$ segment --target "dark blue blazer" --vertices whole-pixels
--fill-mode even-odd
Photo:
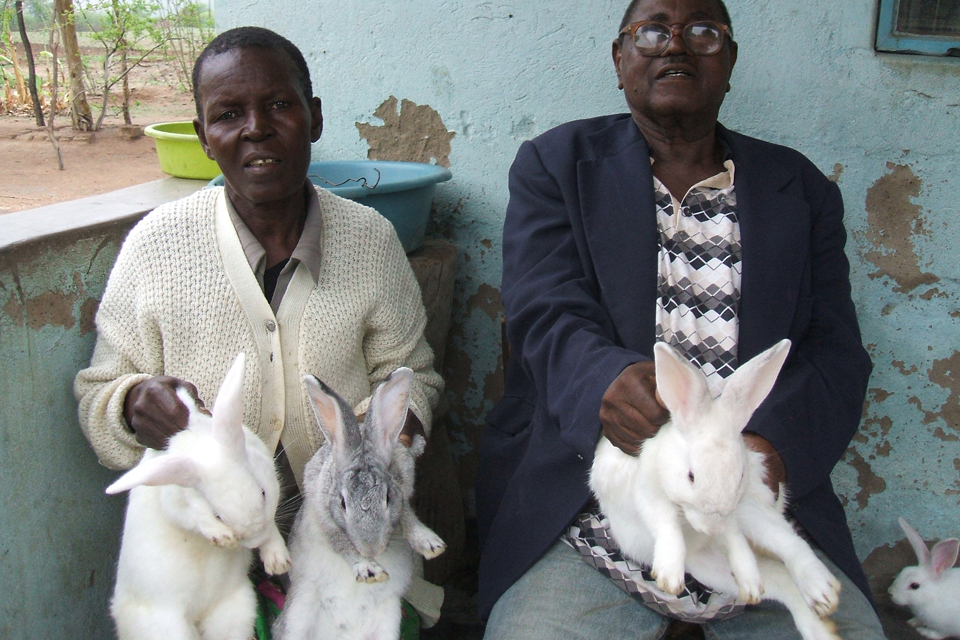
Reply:
[[[484,619],[500,595],[542,556],[589,499],[587,476],[600,433],[599,410],[604,391],[626,366],[651,357],[655,336],[658,238],[648,145],[628,113],[567,123],[521,145],[509,175],[510,198],[504,226],[502,296],[511,351],[503,398],[489,415],[481,442],[476,494],[481,543],[479,610]],[[787,471],[791,513],[834,562],[870,597],[841,504],[832,489],[830,472],[843,455],[857,429],[872,364],[862,344],[849,284],[842,202],[838,187],[797,151],[730,132],[718,124],[718,133],[733,158],[742,247],[742,288],[739,312],[739,358],[744,362],[785,337],[793,341],[792,351],[774,389],[746,428],[768,439],[782,456]]]

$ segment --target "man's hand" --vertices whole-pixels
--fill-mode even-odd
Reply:
[[[626,367],[608,388],[603,397],[600,412],[603,435],[615,446],[630,455],[637,455],[643,441],[655,435],[661,426],[669,420],[670,414],[661,402],[656,390],[655,366],[653,361],[641,361]]]
[[[176,394],[177,388],[184,388],[195,400],[199,409],[206,412],[203,402],[199,399],[197,389],[192,383],[170,376],[156,376],[136,385],[129,390],[124,401],[124,417],[128,425],[135,435],[136,441],[146,447],[161,450],[165,448],[170,437],[187,427],[190,412]]]
[[[779,496],[779,485],[786,482],[786,475],[785,466],[779,454],[770,442],[761,436],[755,433],[744,431],[742,435],[749,449],[764,454],[767,472],[765,481],[768,487],[773,491],[774,495]]]
[[[413,444],[414,437],[418,435],[426,442],[426,435],[422,424],[418,417],[408,408],[407,418],[399,436],[399,441],[409,449]]]

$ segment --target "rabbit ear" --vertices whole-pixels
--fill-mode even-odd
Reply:
[[[313,411],[323,435],[336,446],[342,446],[344,438],[342,409],[331,389],[314,376],[308,374],[303,378]]]
[[[931,553],[932,561],[931,568],[935,578],[939,579],[946,570],[951,568],[956,562],[960,548],[960,540],[954,538],[938,542],[933,548]]]
[[[374,430],[366,434],[376,443],[378,451],[388,457],[392,456],[393,448],[405,423],[410,400],[410,391],[413,378],[412,370],[403,366],[394,371],[375,391],[371,400],[369,414],[365,424]]]
[[[243,386],[245,370],[245,354],[241,352],[236,358],[226,375],[221,385],[212,411],[213,427],[213,434],[216,441],[234,456],[245,456],[245,435],[242,428],[243,410]]]
[[[657,391],[679,426],[696,423],[695,418],[701,414],[704,401],[708,398],[709,392],[703,373],[678,353],[674,348],[663,342],[658,342],[654,346]]]
[[[200,481],[199,469],[194,461],[186,456],[174,455],[165,455],[144,461],[123,475],[106,489],[107,494],[115,494],[126,491],[141,485],[151,486],[172,485],[177,485],[185,487],[196,487]]]
[[[898,521],[915,553],[921,566],[928,566],[930,562],[930,553],[928,547],[922,538],[912,526],[906,522],[904,518],[900,517]]]
[[[740,430],[744,428],[752,415],[770,392],[789,353],[791,343],[789,339],[784,339],[742,365],[728,378],[720,400],[736,419],[731,425]]]

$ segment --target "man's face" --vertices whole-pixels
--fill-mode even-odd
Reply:
[[[715,120],[725,95],[737,54],[735,43],[726,38],[720,53],[710,56],[697,56],[689,52],[680,36],[673,37],[667,49],[657,56],[649,57],[640,54],[628,34],[621,43],[614,42],[613,55],[618,77],[622,83],[629,108],[636,119],[658,123],[670,118],[686,116],[701,116]],[[668,25],[683,25],[702,20],[723,21],[719,6],[712,0],[643,0],[638,4],[630,18],[630,22],[653,20]]]
[[[224,175],[226,192],[239,211],[251,206],[277,203],[303,193],[310,160],[311,143],[319,139],[322,128],[322,117],[319,98],[307,99],[302,95],[295,66],[282,52],[261,48],[240,48],[215,55],[204,62],[199,80],[200,112],[204,117],[193,122],[206,155],[217,161]]]

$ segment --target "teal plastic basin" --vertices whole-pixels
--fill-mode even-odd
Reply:
[[[313,183],[339,196],[359,202],[376,210],[394,225],[405,252],[410,253],[421,244],[429,219],[430,211],[437,184],[451,179],[453,173],[442,167],[422,163],[385,161],[326,161],[310,163],[308,175]],[[210,186],[223,186],[224,180],[222,174],[210,181]]]

